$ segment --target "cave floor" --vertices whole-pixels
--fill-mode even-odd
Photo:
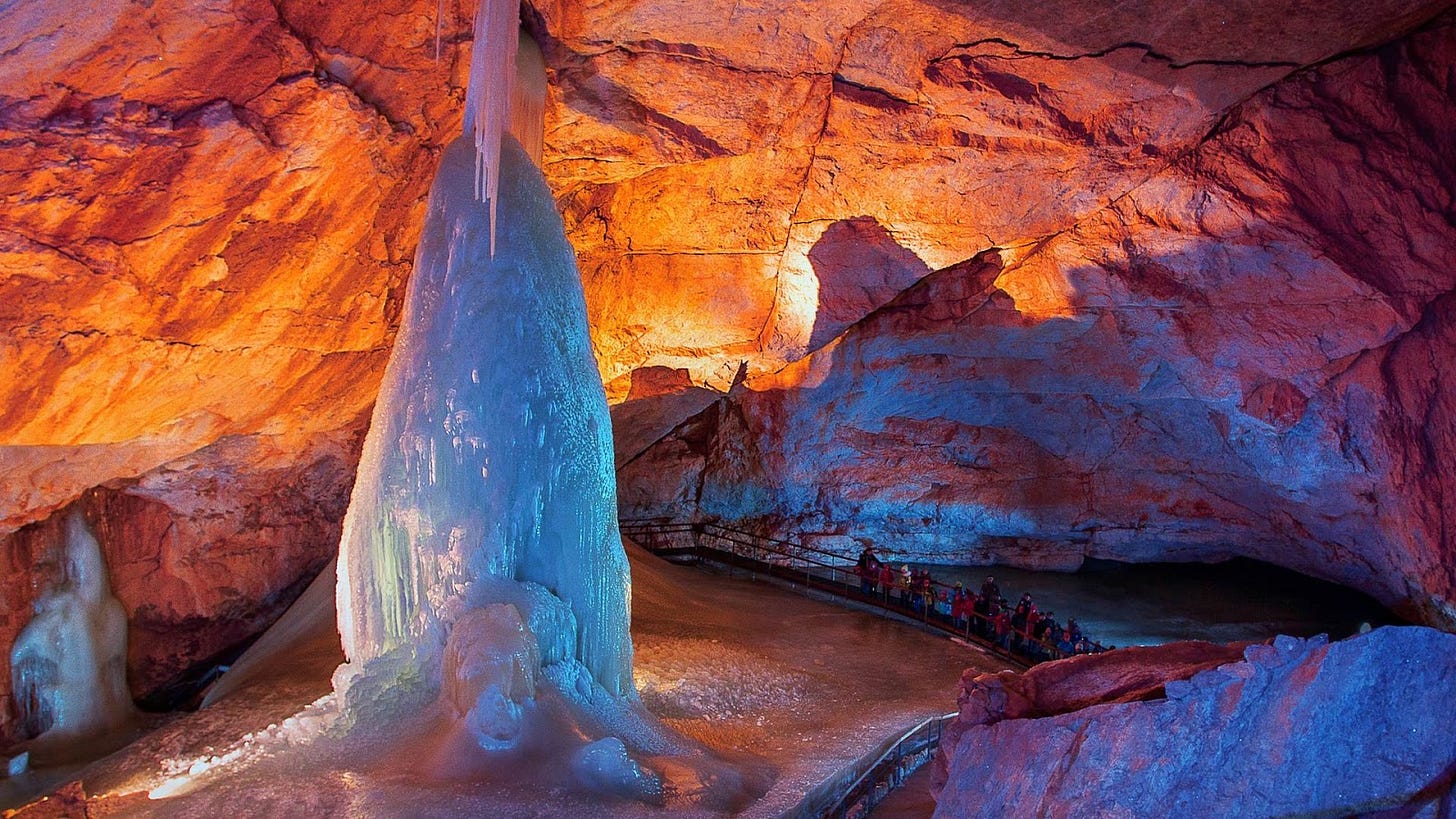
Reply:
[[[633,570],[633,628],[636,682],[645,705],[667,725],[728,757],[774,773],[769,790],[737,815],[774,817],[796,806],[805,793],[865,755],[881,741],[927,717],[954,711],[957,686],[963,669],[1000,670],[1007,666],[974,648],[929,635],[881,617],[806,598],[776,587],[675,566],[629,547]],[[666,811],[630,801],[603,801],[567,787],[526,786],[499,778],[493,782],[442,779],[410,755],[408,744],[353,755],[298,739],[310,704],[330,693],[330,674],[341,658],[331,623],[297,639],[283,663],[254,674],[249,683],[204,709],[178,718],[86,770],[60,801],[85,801],[89,815],[199,816],[235,813],[243,805],[251,814],[328,816],[481,815],[504,816],[640,816]],[[149,792],[190,769],[196,774],[175,796],[151,800]],[[716,815],[719,810],[681,810],[673,814]]]

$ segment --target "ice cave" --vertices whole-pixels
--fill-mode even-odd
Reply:
[[[574,817],[1451,816],[1456,780],[1456,373],[1456,1],[1218,3],[645,0],[311,3],[298,0],[101,0],[89,5],[0,1],[0,540],[0,816]]]

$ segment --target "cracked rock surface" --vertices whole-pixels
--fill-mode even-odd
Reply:
[[[536,2],[524,9],[550,69],[544,166],[580,257],[600,366],[613,398],[626,398],[636,370],[685,370],[692,385],[726,389],[744,363],[759,385],[731,406],[749,429],[769,402],[784,436],[813,404],[797,386],[762,390],[783,364],[822,373],[833,349],[865,351],[857,366],[881,379],[834,400],[851,415],[819,436],[856,436],[859,466],[808,446],[804,468],[863,483],[863,498],[757,502],[752,493],[786,484],[773,462],[701,455],[702,439],[670,439],[629,465],[626,493],[647,507],[677,492],[711,501],[698,472],[751,475],[733,512],[844,531],[881,503],[920,510],[958,527],[968,498],[1025,503],[1026,519],[984,530],[1007,555],[1059,565],[1091,552],[1134,557],[1236,551],[1209,536],[1227,521],[1257,554],[1300,567],[1334,556],[1325,572],[1450,623],[1453,486],[1441,467],[1456,447],[1449,383],[1452,343],[1450,27],[1406,37],[1450,2],[1041,3],[821,2],[811,14],[787,0]],[[438,147],[459,130],[472,5],[392,0],[362,6],[297,0],[100,0],[81,12],[34,0],[0,6],[0,527],[9,571],[0,586],[0,646],[8,646],[56,569],[52,513],[80,502],[97,532],[133,622],[133,681],[142,695],[262,624],[334,549],[363,427],[391,344]],[[939,291],[954,266],[995,246],[995,282],[953,285],[950,303],[908,309],[917,292]],[[1045,407],[1020,422],[976,414],[996,389]],[[867,473],[871,457],[902,466],[903,483]],[[868,391],[884,387],[916,407],[874,407]],[[8,702],[6,652],[0,652],[0,697]],[[662,463],[650,482],[630,470]],[[918,342],[926,320],[945,326]]]
[[[701,513],[763,532],[842,548],[852,560],[860,537],[903,557],[1069,569],[1088,556],[1124,560],[1216,560],[1243,554],[1357,588],[1422,622],[1456,625],[1456,486],[1439,463],[1456,450],[1456,404],[1452,403],[1456,231],[1449,191],[1456,176],[1456,155],[1437,124],[1456,117],[1449,69],[1456,57],[1450,21],[1394,44],[1326,64],[1276,83],[1231,111],[1210,136],[1124,194],[1028,249],[994,249],[931,273],[800,361],[776,373],[755,377],[627,463],[619,471],[619,492],[626,517]]]
[[[580,257],[603,375],[614,398],[626,393],[629,371],[640,366],[686,367],[699,384],[725,389],[744,360],[753,372],[771,371],[821,345],[887,296],[818,256],[875,255],[886,243],[935,270],[994,246],[1022,254],[1106,208],[1192,152],[1237,104],[1302,68],[1388,39],[1431,17],[1449,3],[1400,2],[1369,6],[1130,2],[1111,5],[923,2],[819,3],[811,14],[787,0],[699,4],[690,11],[674,3],[604,2],[589,4],[539,2],[557,102],[548,117],[547,166]],[[846,223],[872,224],[884,242],[837,234]],[[890,279],[903,289],[906,272],[892,268]]]

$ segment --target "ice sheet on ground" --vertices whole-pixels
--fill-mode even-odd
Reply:
[[[978,652],[874,616],[803,598],[780,589],[664,563],[632,549],[634,639],[645,646],[638,673],[657,679],[682,678],[683,696],[668,723],[729,756],[754,753],[776,778],[762,799],[737,811],[744,816],[774,816],[793,807],[805,792],[855,760],[885,738],[929,716],[953,710],[956,685],[964,667],[992,670],[1004,667]],[[589,795],[547,772],[523,782],[465,773],[447,777],[413,755],[410,737],[383,736],[305,741],[299,731],[285,728],[278,697],[291,690],[296,713],[328,686],[319,671],[280,655],[267,685],[246,686],[207,709],[181,718],[83,774],[92,801],[125,807],[133,815],[214,817],[244,803],[257,815],[618,816],[656,815],[661,809],[609,795]],[[163,770],[235,752],[238,739],[250,733],[233,766],[218,766],[170,799],[148,800],[146,792],[164,783]],[[747,694],[730,709],[722,708],[723,681],[694,673],[690,660],[708,653],[706,646],[721,646],[722,674],[735,674],[757,658],[760,675],[745,677],[741,686]],[[698,810],[673,815],[723,816],[724,811]],[[775,692],[799,691],[789,708]],[[707,706],[695,711],[689,706],[695,699]]]
[[[335,615],[336,561],[330,561],[294,603],[272,627],[240,656],[204,696],[202,707],[206,708],[243,687],[266,683],[270,675],[287,669],[284,658],[293,663],[311,660],[317,668],[333,668],[343,661]]]

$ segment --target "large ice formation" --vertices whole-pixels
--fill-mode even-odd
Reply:
[[[542,175],[515,139],[505,138],[495,159],[479,134],[499,128],[507,110],[495,71],[514,65],[516,26],[510,15],[510,55],[477,53],[472,63],[472,113],[467,115],[467,133],[447,148],[434,185],[398,338],[376,404],[341,541],[337,603],[347,663],[338,680],[347,705],[363,674],[371,680],[360,692],[431,696],[442,689],[441,669],[451,630],[496,603],[515,607],[543,666],[579,667],[609,696],[631,695],[628,619],[629,574],[617,527],[609,415],[587,332],[585,304],[572,250]],[[488,31],[477,39],[477,52],[504,49]],[[491,10],[482,10],[481,19],[495,26]]]
[[[22,724],[30,734],[40,734],[33,746],[57,753],[128,726],[137,715],[126,682],[127,619],[120,603],[113,597],[100,547],[80,511],[72,511],[66,521],[61,580],[36,599],[34,616],[17,637],[10,655],[13,691]]]
[[[631,681],[630,574],[618,529],[610,417],[589,338],[583,287],[550,190],[519,138],[539,149],[545,68],[533,43],[517,50],[514,0],[486,0],[479,17],[465,134],[446,148],[433,186],[401,325],[373,414],[341,540],[337,592],[339,628],[348,660],[333,677],[345,734],[414,737],[396,743],[398,761],[444,781],[491,778],[559,787],[562,775],[589,792],[654,801],[736,806],[762,785],[662,727],[643,707]]]

